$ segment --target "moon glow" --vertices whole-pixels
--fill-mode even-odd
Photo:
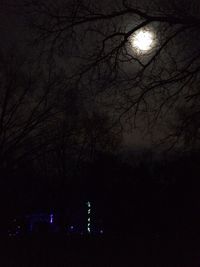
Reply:
[[[142,53],[143,54],[148,52],[153,48],[155,41],[155,37],[153,31],[147,30],[139,30],[131,36],[130,41],[132,49],[138,53]]]

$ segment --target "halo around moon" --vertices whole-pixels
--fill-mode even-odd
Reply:
[[[155,35],[153,31],[151,30],[145,29],[141,29],[134,33],[130,38],[130,42],[132,50],[136,52],[136,53],[143,54],[150,52],[153,47],[154,47],[155,43]]]

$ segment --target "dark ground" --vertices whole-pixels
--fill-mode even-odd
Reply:
[[[59,267],[86,267],[95,266],[107,267],[124,266],[122,267],[134,266],[138,267],[143,266],[152,266],[157,267],[168,266],[172,267],[177,266],[185,267],[200,266],[200,246],[198,241],[194,238],[185,240],[185,239],[162,240],[159,238],[146,239],[141,237],[128,237],[124,238],[116,237],[70,237],[49,236],[37,237],[32,237],[17,239],[7,239],[1,240],[1,261],[0,266],[5,267],[52,267],[50,266]]]

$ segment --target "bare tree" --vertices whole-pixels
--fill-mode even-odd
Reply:
[[[108,131],[111,126],[111,122],[110,117],[97,110],[89,112],[87,107],[88,102],[80,93],[79,89],[75,87],[77,83],[69,82],[66,78],[66,71],[59,66],[51,59],[47,62],[39,62],[22,55],[17,49],[15,49],[1,52],[0,65],[0,74],[1,78],[0,91],[0,168],[18,168],[21,164],[28,163],[33,166],[38,174],[45,177],[50,176],[59,177],[64,181],[75,172],[82,160],[93,160],[96,151],[103,150],[113,150],[120,142],[120,135],[118,127],[112,127],[112,131]]]
[[[92,94],[102,101],[104,110],[108,111],[111,109],[117,122],[131,122],[135,127],[139,124],[160,128],[164,133],[168,127],[168,121],[174,121],[178,110],[186,105],[189,110],[194,104],[199,102],[199,92],[198,88],[200,65],[199,41],[200,10],[198,1],[158,1],[144,2],[122,0],[116,1],[90,1],[78,0],[76,1],[28,1],[29,18],[32,18],[31,22],[37,32],[35,41],[52,54],[61,55],[66,61],[71,63],[71,67],[67,77],[69,81],[76,81],[77,87],[92,88]],[[131,41],[139,30],[154,31],[154,45],[147,53],[138,53]],[[177,144],[177,129],[170,128],[169,139],[171,144]],[[196,105],[195,117],[199,113],[198,104]],[[182,143],[182,138],[178,138],[178,142]]]
[[[52,90],[55,91],[58,84],[58,78],[55,73],[53,73],[50,66],[46,69],[45,73],[40,69],[39,69],[21,55],[15,56],[20,52],[15,50],[11,51],[9,49],[8,53],[4,51],[4,54],[1,50],[0,69],[1,82],[0,85],[0,150],[1,168],[7,168],[16,167],[19,161],[25,158],[32,157],[34,153],[32,149],[31,143],[35,143],[35,150],[38,150],[38,140],[40,132],[44,127],[47,124],[52,120],[56,113],[55,106],[55,101],[52,97]]]
[[[47,124],[44,127],[37,142],[40,144],[40,148],[37,152],[38,156],[36,157],[37,161],[41,166],[40,171],[46,171],[46,177],[48,175],[61,178],[62,182],[65,184],[69,182],[71,178],[78,173],[83,162],[93,162],[100,151],[115,151],[119,146],[121,142],[121,132],[118,126],[113,127],[112,122],[109,116],[98,111],[89,114],[78,96],[74,99],[73,94],[70,89],[65,91],[65,96],[67,99],[63,101],[65,103],[59,103],[57,108],[59,112],[57,116]]]

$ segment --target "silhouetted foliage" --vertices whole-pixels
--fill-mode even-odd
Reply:
[[[56,1],[27,1],[28,12],[32,27],[36,30],[35,42],[43,46],[50,55],[62,55],[68,62],[72,63],[72,67],[67,74],[68,80],[76,80],[77,88],[83,89],[83,85],[95,95],[102,103],[103,107],[114,115],[115,123],[121,123],[126,126],[128,122],[135,127],[147,127],[155,131],[157,139],[161,139],[161,143],[167,142],[170,148],[176,147],[179,149],[185,145],[189,146],[195,142],[184,142],[184,136],[192,134],[192,138],[198,142],[198,127],[197,123],[199,111],[199,92],[198,88],[199,76],[199,26],[200,22],[199,15],[199,1],[140,1],[120,1]],[[147,52],[138,53],[131,44],[131,39],[137,31],[143,29],[155,32],[154,46]],[[176,122],[176,113],[185,107],[187,108],[187,114],[182,121]],[[174,127],[168,127],[170,122]]]

